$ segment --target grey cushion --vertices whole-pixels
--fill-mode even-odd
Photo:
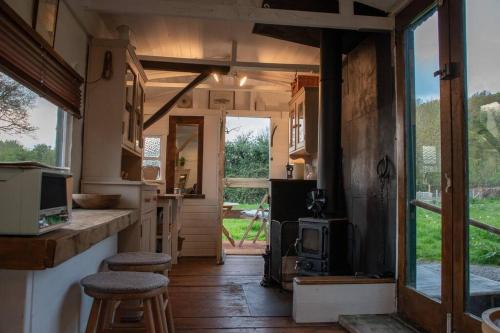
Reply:
[[[169,281],[166,277],[160,274],[144,272],[119,272],[112,271],[108,272],[101,272],[88,276],[81,280],[81,285],[87,290],[102,293],[120,294],[127,293],[142,293],[166,286]]]
[[[126,252],[122,253],[119,253],[105,260],[110,265],[140,266],[143,265],[155,265],[168,264],[171,260],[171,256],[162,253],[142,252]]]

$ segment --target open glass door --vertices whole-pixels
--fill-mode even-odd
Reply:
[[[466,148],[468,165],[466,171],[466,192],[468,196],[466,206],[465,251],[465,296],[465,312],[479,319],[483,311],[500,306],[500,69],[499,65],[500,39],[498,35],[500,24],[498,17],[500,10],[500,2],[496,0],[465,0],[465,37],[466,41],[465,82],[466,94],[465,98]]]
[[[408,121],[408,154],[407,173],[408,177],[407,250],[407,266],[406,285],[414,289],[425,296],[438,302],[441,300],[442,235],[441,198],[441,115],[439,79],[433,76],[434,70],[439,67],[438,17],[437,11],[433,10],[412,25],[407,32],[408,47],[407,51],[409,80]]]
[[[415,13],[415,19],[407,24],[403,30],[404,84],[405,162],[404,174],[406,175],[404,189],[404,212],[400,213],[400,225],[404,227],[400,238],[405,251],[400,251],[401,261],[399,292],[399,310],[409,319],[425,329],[434,332],[444,332],[450,321],[451,303],[451,250],[450,217],[448,213],[451,209],[449,175],[450,140],[449,136],[450,94],[449,84],[444,81],[439,68],[443,68],[448,50],[443,41],[447,32],[446,25],[441,22],[443,8],[433,7]]]

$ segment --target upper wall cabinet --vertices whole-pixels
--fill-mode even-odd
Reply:
[[[318,88],[312,87],[302,87],[292,99],[289,104],[289,153],[292,158],[299,157],[307,157],[317,153],[318,132],[318,95],[319,91]]]
[[[108,40],[96,39],[91,42],[89,57],[85,117],[84,156],[84,179],[117,179],[140,181],[142,177],[143,121],[144,103],[144,88],[146,77],[141,65],[127,40]]]

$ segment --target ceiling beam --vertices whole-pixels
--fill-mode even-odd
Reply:
[[[275,92],[279,93],[280,92],[288,93],[289,94],[291,90],[290,86],[266,85],[247,86],[241,87],[237,86],[233,87],[214,85],[203,83],[196,86],[196,89],[224,90],[250,91]],[[186,83],[170,82],[157,82],[149,80],[146,83],[146,87],[151,88],[171,88],[178,89],[183,88],[188,85]]]
[[[342,14],[263,8],[243,3],[236,5],[193,3],[188,1],[170,0],[144,0],[140,1],[132,0],[83,0],[85,8],[89,10],[107,14],[130,15],[153,15],[185,17],[203,19],[210,19],[256,23],[333,29],[377,31],[392,31],[394,27],[394,18],[358,15],[346,15]]]
[[[233,59],[225,61],[204,59],[180,58],[139,55],[138,57],[143,65],[144,69],[154,69],[161,70],[161,68],[148,68],[143,63],[156,64],[157,67],[161,67],[160,63],[162,62],[167,64],[163,68],[173,68],[163,70],[175,70],[177,66],[184,68],[184,64],[187,69],[188,65],[195,65],[207,66],[207,68],[214,67],[219,67],[230,66],[232,70],[261,71],[301,72],[308,72],[319,73],[319,65],[305,64],[288,64],[272,63],[250,62],[245,62],[237,61]],[[196,68],[195,66],[191,68]]]
[[[203,73],[207,72],[210,73],[216,73],[224,75],[230,71],[230,66],[226,65],[219,65],[195,63],[179,62],[158,61],[150,60],[140,60],[142,67],[146,70],[152,70],[171,71],[180,72]]]
[[[163,106],[148,119],[144,123],[143,127],[146,129],[150,127],[164,116],[175,106],[178,101],[182,96],[190,91],[207,78],[212,72],[202,72],[191,82],[186,86],[178,93]]]
[[[350,16],[354,15],[354,7],[353,0],[339,0],[339,10],[340,14],[348,16]]]

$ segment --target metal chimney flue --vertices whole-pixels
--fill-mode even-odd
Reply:
[[[345,203],[345,196],[342,179],[341,119],[342,93],[342,40],[341,32],[337,30],[322,29],[321,33],[320,48],[320,76],[319,99],[318,136],[318,189],[323,190],[326,198],[326,206],[323,212],[326,217],[338,217],[342,218],[346,216]]]

